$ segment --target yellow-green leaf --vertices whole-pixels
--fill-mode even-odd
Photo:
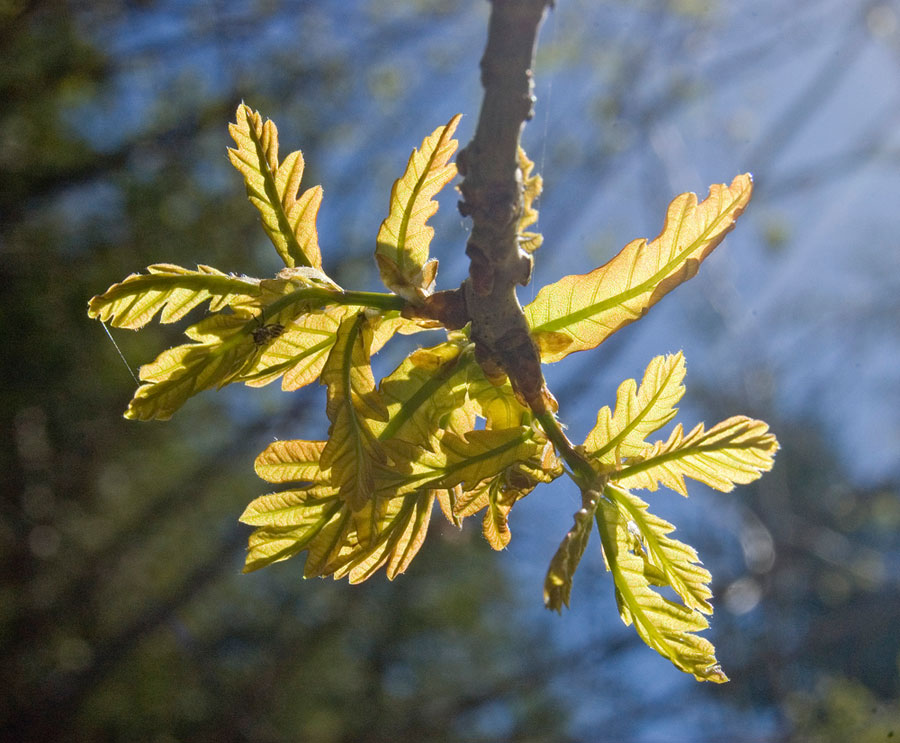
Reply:
[[[167,420],[190,397],[200,391],[214,387],[220,387],[234,380],[255,356],[258,348],[246,328],[254,323],[254,319],[236,315],[212,315],[191,328],[195,338],[203,338],[205,342],[181,345],[164,351],[152,362],[141,367],[140,378],[143,383],[136,392],[125,413],[126,418],[141,420]]]
[[[249,198],[261,215],[263,227],[287,267],[306,266],[321,268],[321,257],[317,239],[316,218],[322,197],[322,187],[314,187],[297,196],[304,167],[304,162],[301,152],[292,152],[280,164],[278,158],[278,134],[275,124],[270,120],[263,121],[259,113],[241,103],[236,112],[236,123],[229,125],[229,131],[237,146],[227,151],[231,162],[244,178]]]
[[[584,444],[585,450],[603,464],[612,464],[640,453],[646,448],[645,438],[669,422],[677,413],[676,405],[684,393],[685,364],[681,352],[674,355],[656,357],[648,365],[639,389],[634,379],[625,380],[618,388],[614,415],[607,406],[599,411],[596,425],[589,433]]]
[[[625,489],[608,484],[606,492],[615,502],[625,519],[629,521],[633,537],[640,540],[638,547],[644,560],[659,570],[665,581],[679,596],[688,608],[711,614],[713,610],[708,600],[713,596],[709,587],[711,575],[701,564],[694,548],[667,536],[676,529],[673,525],[649,512],[647,503]]]
[[[104,294],[93,297],[89,303],[88,315],[117,327],[138,329],[150,322],[156,314],[161,312],[160,323],[171,323],[180,319],[196,307],[208,301],[210,311],[215,312],[229,305],[242,304],[260,295],[259,280],[246,277],[227,275],[209,266],[199,265],[196,271],[169,264],[155,264],[148,267],[146,274],[133,274],[108,289]]]
[[[437,211],[438,205],[433,196],[457,174],[456,166],[448,161],[455,151],[458,142],[451,138],[462,115],[456,115],[444,126],[437,129],[422,141],[420,148],[411,154],[404,175],[394,183],[391,193],[389,215],[383,222],[378,234],[375,255],[383,282],[389,289],[411,301],[418,302],[432,292],[438,262],[428,260],[429,248],[434,230],[425,223]]]
[[[568,276],[541,289],[534,301],[525,308],[526,316],[545,363],[558,361],[572,352],[594,348],[619,329],[639,318],[668,292],[695,275],[701,263],[732,228],[749,201],[753,189],[750,174],[738,175],[729,186],[718,184],[711,186],[708,198],[698,204],[696,194],[682,193],[669,204],[664,227],[659,236],[650,243],[643,239],[633,241],[608,263],[585,275]]]
[[[501,550],[507,547],[511,539],[511,534],[508,523],[509,513],[521,494],[517,490],[493,487],[488,490],[488,501],[482,524],[483,535],[491,547],[496,550]]]
[[[643,641],[683,671],[692,674],[699,680],[721,683],[728,680],[715,658],[715,649],[710,642],[696,633],[708,628],[708,622],[699,612],[664,598],[652,589],[645,561],[634,552],[634,538],[628,528],[628,523],[616,505],[601,497],[597,517],[606,563],[614,578],[617,602],[621,618],[626,625],[633,625]]]
[[[466,490],[474,488],[478,483],[501,473],[508,467],[520,461],[540,456],[545,444],[530,427],[518,427],[506,429],[478,430],[467,433],[463,438],[449,431],[441,437],[440,448],[447,460],[446,471],[432,487],[448,488],[461,483]]]
[[[360,512],[374,494],[374,465],[385,461],[384,452],[372,428],[373,424],[383,424],[388,418],[387,409],[376,389],[369,359],[369,351],[372,333],[363,314],[344,319],[337,332],[337,337],[322,371],[321,382],[328,387],[326,413],[331,423],[328,440],[322,452],[321,466],[332,470],[331,481],[354,512]]]
[[[307,489],[273,494],[256,499],[247,508],[241,518],[243,522],[253,524],[265,524],[252,533],[248,542],[248,551],[243,572],[250,572],[279,561],[287,559],[310,547],[311,543],[318,541],[323,531],[336,521],[341,520],[342,504],[336,495],[322,498],[315,487]]]
[[[550,563],[544,584],[544,603],[547,608],[560,612],[564,604],[568,608],[575,573],[588,543],[599,498],[598,494],[591,492],[583,506],[574,516],[574,525],[565,536]]]
[[[256,457],[255,466],[256,475],[270,483],[282,483],[307,481],[321,483],[329,482],[327,471],[323,471],[320,466],[320,460],[326,441],[282,440],[273,442]]]
[[[249,386],[263,386],[282,376],[282,390],[291,391],[311,383],[318,378],[334,343],[341,320],[348,314],[348,307],[336,306],[323,311],[303,313],[283,326],[280,322],[272,323],[283,329],[265,346],[255,363],[242,374],[241,379]]]
[[[736,416],[723,421],[707,431],[699,424],[685,436],[681,423],[677,425],[667,441],[657,443],[629,461],[610,477],[619,485],[626,488],[656,490],[659,484],[687,496],[684,477],[690,477],[722,492],[730,492],[736,484],[746,484],[759,478],[763,472],[771,469],[775,454],[779,446],[774,434],[769,433],[767,423],[742,416]]]

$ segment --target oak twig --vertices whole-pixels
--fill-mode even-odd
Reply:
[[[475,136],[456,160],[463,179],[460,188],[463,198],[458,207],[462,215],[472,217],[473,228],[465,250],[470,260],[469,276],[460,288],[471,324],[471,336],[476,345],[476,358],[490,377],[506,373],[518,397],[538,414],[555,409],[555,402],[544,384],[539,356],[516,294],[515,285],[527,285],[531,278],[532,258],[519,245],[518,224],[523,212],[523,180],[518,160],[520,136],[525,122],[532,117],[534,104],[532,72],[538,29],[551,0],[493,0],[487,44],[481,63],[482,83],[485,92]]]

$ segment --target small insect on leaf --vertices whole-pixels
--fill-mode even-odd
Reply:
[[[257,328],[252,331],[252,336],[255,344],[260,348],[280,336],[284,330],[284,325],[279,323],[272,323],[274,324],[263,325]]]

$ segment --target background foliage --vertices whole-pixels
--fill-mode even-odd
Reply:
[[[293,563],[241,577],[246,530],[234,518],[266,486],[251,474],[252,459],[274,436],[322,437],[321,389],[287,395],[236,389],[191,400],[182,415],[163,425],[129,423],[120,417],[135,384],[100,327],[84,316],[86,299],[136,268],[153,262],[206,263],[265,276],[276,267],[225,155],[225,124],[242,98],[278,121],[282,139],[307,158],[306,184],[322,183],[328,195],[318,224],[335,279],[349,286],[375,286],[370,256],[390,184],[421,134],[461,109],[460,140],[469,139],[480,97],[477,72],[488,8],[481,2],[62,3],[37,1],[0,3],[0,284],[3,288],[2,460],[5,488],[0,514],[0,724],[23,739],[296,740],[644,740],[693,735],[696,740],[882,739],[898,728],[900,587],[897,328],[900,248],[891,194],[898,193],[900,6],[895,2],[717,3],[651,0],[629,3],[561,0],[543,29],[538,74],[538,108],[525,142],[544,178],[536,284],[591,269],[637,235],[653,236],[671,195],[752,170],[757,193],[739,228],[692,282],[644,322],[584,359],[572,358],[547,371],[578,439],[594,422],[578,414],[613,402],[618,381],[638,375],[653,355],[685,349],[692,384],[682,415],[711,423],[737,411],[768,420],[783,445],[773,474],[733,495],[697,493],[690,504],[654,499],[716,575],[713,638],[732,684],[709,690],[667,669],[618,622],[599,555],[579,573],[572,612],[561,619],[536,609],[544,569],[572,515],[575,493],[551,487],[516,510],[513,548],[496,560],[476,529],[436,531],[409,573],[393,583],[302,582]],[[447,191],[432,247],[448,287],[465,275],[465,228]],[[115,336],[132,368],[177,339],[166,327]]]

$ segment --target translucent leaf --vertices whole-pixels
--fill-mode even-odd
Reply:
[[[164,351],[152,362],[141,367],[140,378],[143,383],[136,392],[125,413],[126,418],[141,420],[166,420],[193,395],[203,390],[224,385],[234,380],[253,359],[258,349],[247,327],[255,323],[254,319],[235,315],[214,315],[193,326],[194,337],[203,338],[204,342],[177,346]]]
[[[422,492],[405,498],[393,500],[379,525],[377,538],[372,546],[366,549],[351,553],[345,563],[333,573],[335,578],[348,577],[351,584],[366,580],[382,567],[386,565],[386,575],[390,581],[406,570],[425,540],[434,501],[434,492]]]
[[[721,683],[728,680],[715,659],[715,650],[710,642],[696,633],[708,628],[708,622],[699,612],[664,598],[652,589],[645,562],[640,555],[634,553],[634,539],[628,527],[628,523],[615,504],[601,497],[597,517],[606,563],[613,576],[616,589],[616,597],[620,615],[626,625],[633,625],[643,641],[683,671],[692,674],[699,680]]]
[[[420,148],[411,154],[404,175],[394,183],[391,193],[389,215],[383,222],[378,234],[375,255],[383,282],[389,289],[413,302],[418,302],[432,292],[438,262],[428,260],[429,248],[434,230],[425,223],[439,209],[434,197],[457,173],[456,165],[447,162],[456,150],[457,142],[451,138],[462,115],[456,115],[444,126],[437,129],[422,141]]]
[[[690,477],[722,492],[730,492],[736,484],[746,484],[759,478],[763,472],[771,469],[775,454],[779,447],[775,436],[769,432],[767,423],[742,416],[734,416],[705,431],[701,423],[685,436],[679,423],[666,442],[659,442],[628,462],[610,478],[624,488],[657,490],[658,483],[686,496],[684,477]]]
[[[434,487],[448,488],[461,483],[466,490],[475,487],[478,483],[501,473],[516,462],[540,455],[545,442],[538,439],[534,431],[528,427],[471,431],[463,437],[447,432],[441,438],[440,447],[447,460],[446,470]]]
[[[471,353],[467,353],[465,358],[461,358],[462,350],[456,343],[448,342],[430,348],[419,349],[411,354],[387,377],[380,383],[380,392],[386,404],[390,420],[379,436],[383,440],[397,438],[425,448],[432,448],[432,438],[440,427],[442,419],[452,411],[466,407],[467,364],[471,361]]]
[[[628,379],[619,386],[614,415],[607,406],[599,411],[596,424],[585,440],[584,449],[603,464],[613,464],[625,458],[641,453],[646,447],[645,438],[668,423],[677,413],[676,405],[684,394],[685,365],[681,352],[674,355],[656,357],[648,365],[639,389],[634,379]]]
[[[263,227],[287,267],[308,266],[321,269],[321,257],[317,239],[316,218],[322,197],[322,187],[314,187],[297,196],[304,167],[304,159],[299,151],[291,153],[280,164],[278,158],[278,134],[274,123],[270,119],[263,123],[261,115],[242,103],[236,111],[236,124],[229,124],[229,132],[238,147],[227,150],[231,162],[244,178],[249,198],[261,215]]]
[[[736,177],[730,185],[717,184],[710,187],[709,197],[698,204],[694,193],[680,194],[669,205],[663,231],[650,243],[643,239],[632,241],[612,260],[588,274],[568,276],[541,289],[534,301],[525,308],[526,316],[545,363],[558,361],[573,352],[596,347],[617,330],[639,318],[668,292],[696,274],[700,264],[724,238],[748,203],[752,192],[752,178],[747,174]]]
[[[241,378],[248,386],[263,386],[282,376],[282,389],[289,391],[298,389],[318,379],[336,337],[341,321],[351,311],[346,307],[332,307],[325,311],[305,313],[283,325],[278,323],[283,329],[263,350],[252,366],[244,372]]]
[[[487,508],[484,515],[482,525],[483,534],[489,545],[496,550],[501,550],[507,547],[511,539],[511,534],[508,523],[509,513],[521,494],[513,489],[489,488]]]
[[[93,297],[89,303],[88,315],[117,327],[133,329],[141,328],[161,312],[160,323],[176,322],[196,307],[208,301],[210,311],[216,312],[229,305],[240,304],[260,295],[259,280],[250,278],[226,275],[211,267],[201,265],[194,271],[170,264],[156,264],[148,267],[146,274],[133,274],[108,289],[104,294]]]
[[[369,350],[372,333],[363,315],[346,318],[340,325],[335,342],[322,371],[321,382],[328,387],[326,413],[331,423],[328,440],[322,452],[321,466],[332,470],[331,481],[354,512],[361,511],[374,493],[374,479],[373,464],[385,462],[384,452],[371,427],[372,422],[383,423],[388,419],[388,412],[376,389],[369,359]]]
[[[331,524],[342,519],[342,503],[335,493],[330,497],[320,497],[320,489],[308,488],[263,496],[253,501],[247,508],[241,518],[244,523],[257,524],[267,524],[255,530],[250,536],[244,572],[250,572],[279,561],[287,559],[310,547]]]
[[[587,498],[585,504],[574,516],[574,524],[561,543],[550,563],[544,585],[544,604],[550,609],[560,612],[564,604],[568,608],[575,573],[588,543],[598,502],[598,496]]]
[[[304,481],[324,483],[329,481],[327,473],[320,468],[320,460],[326,441],[291,440],[273,441],[255,460],[255,473],[265,481],[272,483],[300,482]]]
[[[649,512],[647,503],[628,491],[614,486],[608,486],[606,492],[614,499],[624,518],[630,521],[632,535],[641,540],[637,546],[643,558],[660,571],[662,578],[657,581],[671,587],[688,607],[709,614],[713,612],[708,600],[712,595],[709,586],[711,575],[700,563],[696,551],[691,547],[667,536],[675,529],[673,525]]]

